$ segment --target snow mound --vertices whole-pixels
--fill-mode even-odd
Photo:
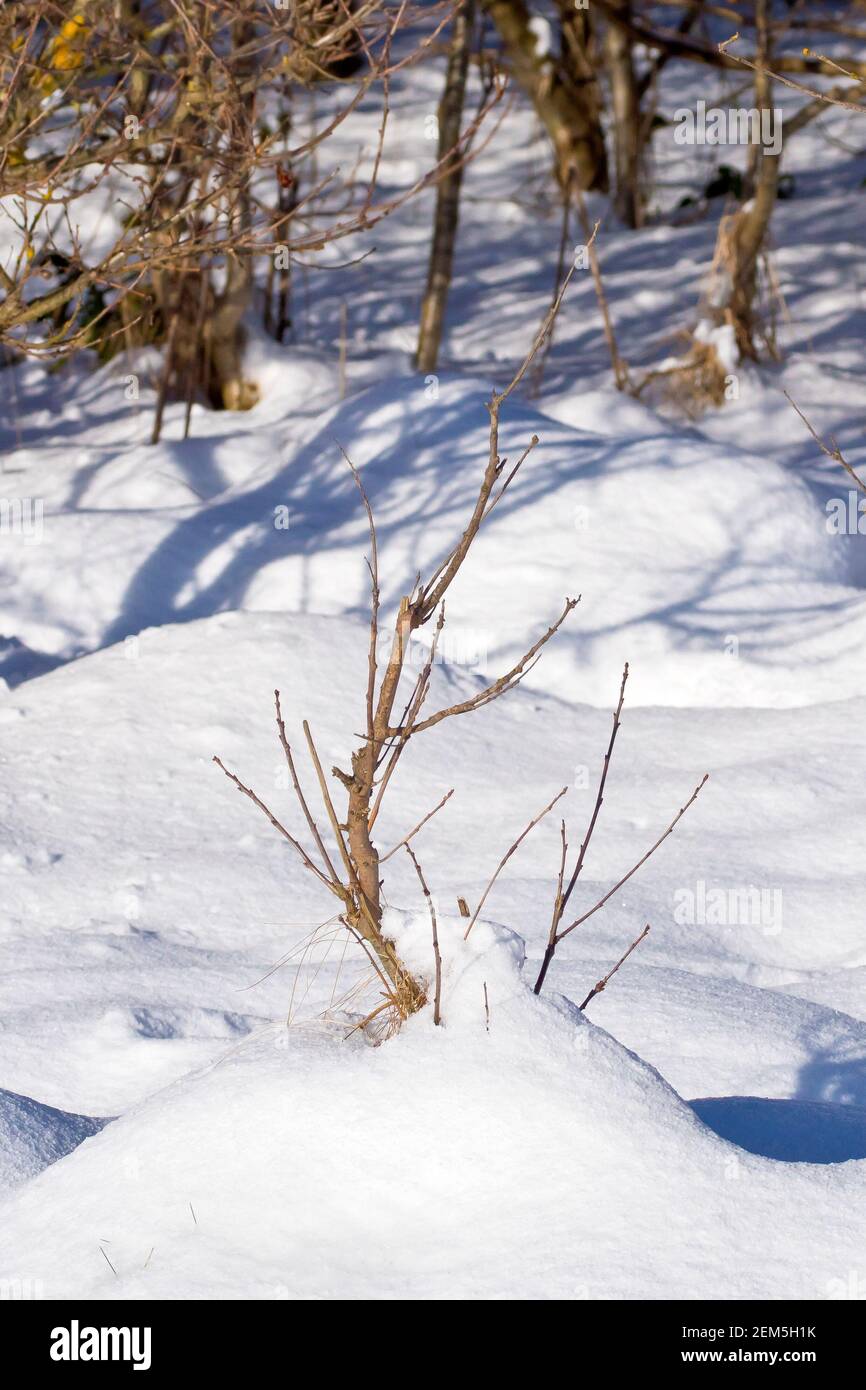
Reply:
[[[0,1090],[0,1193],[28,1180],[75,1149],[87,1138],[99,1132],[108,1120],[101,1118],[68,1113],[7,1090]]]
[[[279,685],[290,738],[308,717],[325,765],[344,765],[363,705],[368,629],[363,619],[238,612],[155,630],[52,672],[0,698],[3,745],[0,947],[1,1085],[71,1111],[117,1115],[285,1012],[297,962],[274,969],[333,909],[318,885],[262,816],[232,789],[210,760],[216,752],[303,837],[306,826],[292,795],[273,720],[273,689]],[[550,986],[580,1001],[648,920],[653,931],[611,988],[591,1004],[592,1018],[661,1071],[683,1096],[746,1094],[866,1104],[865,1028],[866,1004],[861,904],[866,886],[859,800],[865,768],[862,700],[786,711],[626,709],[599,827],[575,893],[575,915],[596,902],[647,849],[706,770],[711,779],[695,806],[637,878],[561,946],[549,978]],[[385,853],[454,785],[456,793],[418,837],[417,853],[445,918],[461,895],[475,905],[502,853],[562,785],[572,786],[561,804],[573,843],[589,819],[611,714],[521,688],[464,720],[447,720],[409,746],[377,823],[378,844]],[[543,953],[560,851],[558,818],[543,820],[502,872],[485,909],[520,930],[533,960]],[[703,896],[721,886],[736,900],[754,883],[772,905],[783,884],[781,912],[714,919],[697,911]],[[431,712],[478,691],[480,676],[450,663],[436,663],[429,698]],[[298,983],[306,1015],[327,1007],[340,961],[318,953]],[[388,902],[424,905],[412,867],[403,851],[385,863]]]
[[[44,1283],[45,1297],[228,1298],[610,1298],[686,1296],[826,1297],[834,1279],[856,1265],[861,1243],[849,1214],[866,1178],[866,1165],[791,1168],[746,1154],[713,1135],[657,1073],[556,995],[536,999],[521,971],[523,944],[507,930],[480,920],[465,944],[462,923],[444,918],[439,929],[445,969],[442,1028],[434,1028],[429,1008],[377,1049],[337,1024],[265,1030],[202,1072],[156,1095],[7,1201],[1,1278],[25,1267]],[[414,967],[433,970],[429,918],[391,916],[389,924]],[[751,1257],[757,1244],[765,1252],[758,1269]]]

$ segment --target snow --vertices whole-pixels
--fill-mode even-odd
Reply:
[[[279,680],[290,733],[307,713],[328,759],[346,754],[344,711],[357,706],[365,652],[364,625],[347,619],[235,613],[144,632],[135,658],[116,646],[25,684],[7,697],[26,736],[8,747],[0,816],[16,833],[7,850],[2,996],[4,1084],[82,1113],[123,1116],[6,1201],[1,1279],[25,1268],[53,1296],[144,1297],[449,1296],[709,1296],[762,1230],[772,1255],[737,1275],[739,1295],[823,1297],[826,1282],[856,1267],[859,1230],[848,1218],[862,1162],[799,1178],[714,1137],[678,1097],[765,1097],[834,1110],[866,1104],[861,1074],[866,1022],[799,997],[799,980],[830,989],[859,966],[864,865],[840,847],[837,826],[853,822],[860,778],[847,732],[863,720],[862,702],[780,712],[637,709],[626,715],[599,833],[576,908],[591,903],[647,845],[715,753],[703,798],[638,882],[561,946],[540,1002],[529,992],[518,928],[537,964],[556,872],[556,826],[542,822],[503,875],[465,946],[453,906],[459,893],[475,902],[504,848],[582,758],[596,769],[610,714],[526,689],[410,748],[380,842],[392,844],[456,781],[458,791],[417,843],[437,903],[444,970],[442,1030],[423,1016],[378,1050],[347,1034],[334,1007],[363,964],[323,945],[296,978],[297,959],[268,974],[331,911],[280,841],[209,763],[216,750],[296,824],[272,726],[271,689]],[[727,884],[783,883],[783,929],[676,923],[675,897],[697,871]],[[388,921],[408,962],[431,977],[431,933],[410,865],[387,863],[388,901],[419,906]],[[561,998],[580,999],[621,953],[645,914],[653,933],[582,1019]],[[378,1157],[374,1173],[347,1186],[345,1143],[362,1131]],[[434,668],[431,706],[475,688],[475,674],[441,665]],[[592,795],[575,787],[562,804],[576,834]],[[699,1269],[672,1256],[690,1230],[701,1230]],[[857,1140],[830,1118],[820,1154]],[[784,1143],[788,1114],[763,1120],[772,1142]],[[814,774],[807,786],[799,752],[808,728]],[[600,1202],[615,1214],[603,1233],[595,1224]],[[45,1209],[65,1214],[46,1232]],[[708,1117],[725,1135],[726,1111]]]
[[[360,468],[377,516],[384,614],[461,532],[487,451],[485,399],[507,381],[549,302],[560,225],[543,138],[519,100],[466,177],[454,289],[440,371],[426,382],[410,366],[431,210],[425,197],[379,227],[367,260],[297,277],[295,341],[279,350],[252,321],[246,361],[262,401],[242,417],[193,409],[191,438],[182,440],[183,405],[169,402],[161,444],[148,445],[159,356],[4,369],[2,515],[41,502],[41,533],[4,524],[0,540],[0,1162],[0,1279],[36,1280],[47,1298],[828,1298],[862,1278],[862,1206],[866,1176],[866,842],[863,825],[866,612],[864,535],[828,524],[850,481],[815,446],[782,391],[863,470],[859,180],[848,113],[831,112],[785,151],[796,192],[775,213],[773,257],[786,303],[780,365],[737,363],[731,336],[696,319],[719,212],[674,211],[684,191],[699,197],[719,154],[656,134],[658,221],[633,234],[604,217],[598,245],[621,348],[636,369],[659,363],[684,323],[713,343],[739,383],[739,398],[691,423],[612,389],[589,277],[574,277],[544,373],[503,410],[502,451],[514,459],[535,432],[542,440],[484,529],[452,593],[429,709],[468,697],[517,658],[577,593],[582,602],[526,681],[505,699],[413,741],[386,797],[376,833],[387,851],[453,786],[456,792],[414,842],[434,899],[443,958],[443,1027],[426,1011],[377,1048],[354,1027],[379,1000],[364,959],[327,925],[332,905],[269,825],[211,763],[216,753],[303,835],[273,723],[276,686],[293,741],[308,717],[326,768],[347,758],[363,715],[367,628],[366,520],[338,445]],[[695,804],[645,869],[560,946],[541,997],[532,994],[555,895],[561,809],[573,853],[587,827],[624,661],[630,661],[628,697],[600,819],[574,899],[575,916],[594,904],[650,846],[707,771],[711,777]],[[440,70],[424,64],[397,86],[381,178],[394,189],[424,172],[423,119],[438,103]],[[433,978],[431,924],[411,865],[402,851],[384,865],[389,927],[410,965]],[[507,863],[467,941],[457,897],[476,905],[504,851],[563,784],[571,790]],[[691,64],[665,66],[666,107],[728,97]],[[358,140],[375,149],[378,112],[365,103],[336,139],[353,167]],[[652,932],[583,1015],[575,1007],[649,921]],[[348,320],[347,392],[340,401],[336,341],[344,302]],[[111,235],[104,188],[90,204],[89,237]]]
[[[107,1121],[89,1116],[70,1114],[5,1090],[0,1090],[0,1192],[5,1192],[31,1178],[75,1149],[86,1139],[99,1131]]]
[[[565,595],[581,592],[581,607],[530,682],[567,698],[607,703],[626,654],[633,666],[632,698],[639,703],[774,706],[851,696],[861,689],[861,669],[849,650],[866,631],[866,599],[848,582],[844,549],[805,485],[772,459],[702,441],[687,432],[602,436],[590,428],[555,423],[522,402],[510,411],[502,432],[504,453],[515,456],[536,432],[543,446],[530,457],[520,491],[497,507],[455,589],[446,639],[454,656],[484,669],[508,669],[561,609]],[[23,646],[48,661],[121,640],[147,626],[200,617],[225,609],[362,614],[366,600],[365,520],[337,441],[362,471],[380,528],[384,604],[396,605],[408,568],[436,566],[471,507],[486,446],[485,393],[478,381],[442,376],[437,400],[428,400],[419,378],[406,376],[371,387],[314,416],[305,430],[302,411],[272,426],[244,421],[239,437],[213,416],[203,438],[113,450],[105,443],[131,409],[112,377],[89,381],[77,394],[93,404],[92,444],[82,457],[48,446],[13,453],[9,496],[44,497],[44,545],[12,545],[0,559],[0,630],[12,627]],[[296,352],[288,355],[289,402],[328,394],[329,379],[306,364],[295,377]],[[6,658],[6,680],[18,679],[33,658],[16,649]],[[838,643],[839,615],[844,615],[850,642]],[[58,563],[68,577],[62,587],[51,584]]]
[[[538,59],[551,55],[553,44],[551,25],[543,16],[537,15],[531,18],[528,26],[534,38],[535,55]]]
[[[656,1296],[711,1297],[731,1269],[740,1269],[741,1295],[820,1297],[839,1270],[855,1266],[862,1242],[849,1210],[862,1184],[862,1165],[795,1169],[747,1154],[713,1135],[656,1072],[558,997],[536,999],[518,970],[523,950],[513,934],[483,922],[461,953],[462,927],[443,920],[442,954],[450,963],[443,993],[444,1027],[435,1030],[429,1012],[415,1018],[387,1045],[375,1048],[333,1026],[268,1030],[206,1070],[180,1081],[123,1117],[30,1185],[4,1212],[6,1269],[28,1259],[47,1296],[143,1297],[310,1298],[502,1297],[619,1298],[654,1290]],[[429,923],[414,917],[398,937],[413,960],[423,956]],[[485,979],[491,1002],[489,1032],[481,1003]],[[45,1207],[63,1214],[46,1234]],[[749,1256],[757,1243],[767,1247],[759,1268]]]
[[[694,329],[694,337],[696,341],[713,347],[723,369],[727,373],[733,373],[739,361],[739,356],[734,329],[732,324],[713,325],[707,320],[700,320]]]

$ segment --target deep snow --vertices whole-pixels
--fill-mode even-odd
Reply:
[[[465,946],[460,918],[442,920],[445,1027],[436,1030],[429,1012],[413,1019],[389,1045],[375,1048],[325,1026],[268,1030],[200,1074],[181,1080],[114,1124],[34,1182],[4,1213],[6,1269],[28,1266],[48,1297],[80,1296],[277,1298],[546,1297],[713,1296],[733,1276],[742,1297],[830,1297],[838,1273],[857,1264],[863,1235],[850,1213],[862,1190],[863,1164],[795,1168],[750,1156],[711,1134],[657,1073],[556,996],[537,1000],[518,973],[523,947],[515,934],[480,922]],[[424,917],[402,923],[397,938],[410,961],[431,954]],[[491,1005],[488,1028],[482,1002],[486,982]],[[46,1233],[45,1208],[59,1213]]]
[[[465,969],[449,918],[459,893],[475,901],[507,843],[577,766],[597,769],[610,714],[526,690],[416,743],[395,783],[380,843],[390,845],[442,795],[449,770],[457,792],[417,841],[438,903],[446,964],[445,1028],[419,1020],[378,1050],[316,1022],[364,972],[363,963],[325,941],[298,973],[297,957],[269,973],[331,910],[276,835],[209,762],[216,750],[297,825],[272,723],[272,682],[280,680],[290,734],[306,713],[328,758],[345,754],[346,719],[363,687],[365,627],[349,619],[233,614],[146,632],[137,648],[114,647],[17,688],[4,706],[19,737],[7,751],[1,810],[7,834],[3,994],[3,1082],[51,1104],[121,1119],[8,1199],[1,1276],[40,1279],[47,1296],[389,1296],[710,1296],[733,1283],[739,1296],[824,1298],[858,1266],[863,1161],[823,1168],[771,1163],[715,1138],[639,1054],[684,1095],[789,1099],[795,1110],[751,1124],[796,1159],[840,1154],[838,1108],[866,1103],[859,913],[864,869],[839,843],[837,826],[853,819],[861,774],[848,738],[863,702],[779,712],[634,710],[625,718],[601,824],[575,908],[590,904],[653,839],[707,765],[712,778],[699,802],[641,877],[560,948],[541,1004],[528,994],[501,928],[478,922]],[[557,869],[556,826],[542,822],[512,862],[485,910],[525,936],[537,966]],[[717,925],[677,920],[678,895],[707,885],[780,887],[783,912]],[[647,918],[653,934],[588,1011],[593,1027],[558,1000],[582,998]],[[421,906],[414,877],[398,855],[385,866],[388,901]],[[476,674],[437,665],[430,707],[476,686]],[[345,1153],[362,1133],[376,1156],[371,1169],[353,1178]],[[591,792],[575,788],[562,804],[576,836],[591,805]],[[405,954],[429,952],[429,923],[419,910]],[[803,998],[837,991],[860,1003],[848,1014]],[[808,728],[815,771],[805,786],[799,747]],[[733,1119],[728,1111],[700,1114],[724,1136]],[[790,1135],[813,1103],[805,1148]],[[492,1026],[485,1031],[483,982],[487,982]]]
[[[866,838],[863,821],[866,564],[862,530],[835,534],[827,510],[850,486],[816,449],[782,390],[863,469],[862,155],[848,114],[828,111],[785,155],[796,189],[774,216],[774,261],[788,310],[779,323],[782,365],[740,369],[740,399],[688,425],[612,390],[590,283],[574,281],[539,390],[509,401],[502,446],[512,457],[536,431],[543,441],[490,521],[453,593],[429,704],[449,704],[504,668],[579,591],[581,605],[525,684],[499,703],[410,746],[377,827],[386,850],[454,785],[456,793],[416,841],[437,904],[446,965],[443,1029],[422,1015],[378,1050],[350,1031],[366,967],[323,927],[331,907],[279,838],[210,763],[216,752],[301,831],[273,726],[273,688],[279,685],[291,737],[308,716],[326,764],[345,757],[362,713],[366,628],[366,523],[336,443],[361,467],[378,517],[385,608],[459,533],[486,449],[484,398],[507,379],[548,305],[559,231],[542,138],[519,101],[466,179],[450,324],[437,381],[421,381],[410,362],[430,220],[429,199],[376,228],[376,252],[354,267],[298,275],[295,343],[279,351],[251,324],[247,366],[263,387],[262,404],[242,418],[194,410],[191,440],[181,440],[182,406],[169,405],[161,444],[149,447],[154,356],[46,373],[36,363],[2,371],[3,502],[42,505],[29,530],[0,534],[0,1014],[0,1280],[34,1281],[47,1297],[866,1297],[862,1218],[866,1165]],[[625,233],[595,199],[606,283],[623,351],[637,368],[659,362],[695,308],[716,232],[717,206]],[[575,910],[591,906],[656,838],[706,770],[711,778],[695,806],[643,872],[560,948],[540,1001],[529,993],[549,922],[560,846],[555,815],[538,825],[499,880],[465,949],[454,913],[458,894],[476,902],[503,851],[562,784],[571,845],[584,833],[624,660],[632,663],[626,715]],[[418,133],[438,97],[439,72],[424,66],[399,85],[381,173],[385,190],[413,182],[430,156]],[[429,926],[412,869],[399,854],[384,866],[394,932],[429,972]],[[674,146],[669,129],[655,136],[658,212],[705,184],[716,152]],[[573,1009],[648,921],[652,933],[582,1017]],[[667,105],[692,103],[704,71],[672,62],[664,72]],[[380,119],[366,104],[338,136],[349,163]],[[338,402],[336,340],[342,302],[349,304],[348,396]],[[94,194],[88,236],[104,236],[113,211]],[[140,400],[124,395],[129,370],[140,376]]]

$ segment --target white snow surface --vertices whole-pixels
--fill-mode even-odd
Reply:
[[[531,994],[556,875],[557,827],[544,821],[499,882],[465,947],[455,897],[476,900],[506,845],[583,761],[597,765],[611,716],[526,689],[410,748],[380,838],[390,845],[441,796],[449,770],[459,790],[419,839],[418,850],[437,899],[444,964],[442,1029],[423,1016],[378,1049],[349,1037],[338,1002],[364,965],[327,940],[299,973],[296,958],[269,974],[331,909],[289,849],[209,760],[215,750],[301,831],[282,773],[271,712],[272,684],[280,682],[290,735],[307,712],[324,757],[342,759],[363,679],[366,628],[350,619],[236,614],[146,631],[135,656],[122,644],[18,687],[3,708],[17,739],[7,746],[1,820],[14,830],[4,855],[3,1084],[82,1114],[123,1116],[6,1199],[1,1277],[39,1278],[47,1296],[142,1297],[560,1297],[711,1296],[733,1285],[739,1296],[820,1298],[855,1265],[863,1231],[850,1217],[866,1174],[865,1156],[829,1167],[761,1159],[711,1134],[684,1103],[695,1096],[757,1096],[863,1106],[866,1020],[806,999],[862,977],[863,858],[851,862],[837,831],[857,815],[849,731],[863,716],[862,701],[780,712],[637,709],[626,718],[604,815],[575,908],[589,906],[648,845],[708,765],[712,776],[693,811],[638,881],[562,945],[541,1001]],[[782,918],[719,926],[677,922],[675,898],[701,875],[713,885],[782,885]],[[385,867],[393,933],[409,964],[432,979],[430,928],[412,871],[398,856]],[[653,933],[584,1018],[562,996],[579,1002],[647,918]],[[441,665],[434,668],[431,708],[477,688],[477,676]],[[346,1151],[361,1135],[375,1158],[364,1173],[347,1175]],[[586,820],[592,792],[575,788],[563,802],[570,825]],[[812,743],[808,786],[798,752],[808,728]]]
[[[866,646],[866,598],[848,582],[846,538],[834,535],[808,487],[773,459],[707,442],[688,431],[601,435],[595,429],[552,421],[524,401],[509,410],[502,431],[502,452],[516,458],[535,433],[542,439],[519,481],[493,513],[452,593],[443,650],[456,662],[485,670],[507,669],[558,614],[566,596],[582,595],[579,610],[528,682],[572,700],[608,703],[626,654],[632,663],[635,703],[787,706],[860,693],[863,666],[856,652]],[[434,401],[416,376],[391,379],[305,420],[303,413],[259,427],[247,420],[229,434],[221,416],[206,418],[201,438],[153,447],[135,440],[151,422],[130,420],[134,443],[117,451],[107,443],[118,431],[119,367],[82,381],[75,398],[94,408],[88,446],[81,450],[47,444],[12,451],[9,497],[44,499],[42,544],[22,542],[0,556],[0,630],[46,659],[117,642],[149,625],[199,617],[224,609],[362,614],[367,603],[366,522],[338,443],[360,468],[377,516],[385,608],[397,602],[410,569],[433,569],[462,529],[477,490],[487,446],[486,392],[480,381],[443,376]],[[287,408],[313,393],[327,400],[331,379],[289,351],[279,392]],[[51,583],[60,565],[66,582]]]
[[[864,1163],[842,1165],[829,1181],[825,1169],[751,1158],[713,1135],[656,1072],[559,998],[536,999],[520,976],[520,938],[484,923],[464,947],[460,919],[443,920],[442,947],[447,962],[447,1027],[435,1030],[429,1012],[415,1019],[386,1047],[347,1042],[323,1028],[262,1035],[206,1071],[180,1081],[121,1119],[29,1186],[5,1214],[5,1260],[34,1262],[48,1298],[80,1293],[82,1282],[100,1296],[444,1298],[625,1297],[652,1288],[657,1296],[708,1297],[737,1269],[741,1295],[825,1296],[838,1267],[858,1260],[862,1237],[849,1215],[862,1190]],[[404,936],[427,946],[429,922],[422,918],[404,924]],[[478,1000],[485,980],[492,1004],[489,1032]],[[61,1214],[48,1234],[43,1230],[46,1206]],[[97,1230],[118,1277],[98,1253]],[[757,1241],[765,1247],[759,1267],[751,1257]]]
[[[508,667],[578,593],[582,601],[525,682],[500,702],[413,740],[385,800],[376,835],[387,851],[453,786],[456,792],[414,842],[435,900],[443,958],[443,1027],[426,1011],[378,1048],[350,1029],[379,999],[363,957],[325,924],[334,904],[211,760],[215,753],[303,836],[273,721],[275,687],[311,794],[300,720],[308,717],[325,766],[346,761],[364,717],[368,590],[366,518],[338,446],[357,463],[377,514],[384,619],[419,572],[430,572],[462,529],[486,457],[488,392],[509,380],[549,302],[560,227],[544,139],[519,99],[466,175],[449,324],[437,378],[424,381],[410,364],[432,212],[426,196],[377,228],[375,242],[339,247],[340,268],[298,275],[295,341],[280,350],[251,322],[246,364],[263,400],[244,417],[193,410],[191,439],[182,440],[183,404],[169,403],[161,443],[150,446],[156,354],[47,372],[36,362],[2,370],[0,589],[0,1280],[36,1280],[48,1298],[836,1298],[865,1287],[863,1207],[866,1186],[865,516],[845,477],[816,447],[783,392],[863,470],[862,162],[847,112],[831,111],[785,151],[796,189],[774,214],[774,265],[786,303],[779,365],[736,363],[739,397],[692,424],[613,391],[589,278],[571,285],[541,382],[531,379],[503,410],[502,451],[514,460],[535,433],[541,441],[484,528],[452,592],[428,708],[450,706]],[[657,218],[638,234],[619,229],[599,198],[600,254],[621,348],[636,369],[659,363],[696,311],[721,208],[675,210],[713,176],[718,151],[679,147],[664,129],[654,135]],[[540,998],[531,993],[550,922],[564,814],[572,857],[586,832],[624,661],[630,661],[628,696],[598,827],[573,899],[575,917],[595,903],[654,842],[706,772],[711,776],[695,804],[644,869],[561,945]],[[442,68],[428,63],[397,84],[381,170],[385,190],[411,185],[430,159],[423,122],[438,100]],[[404,852],[383,865],[389,928],[417,972],[432,980],[430,919]],[[456,899],[477,903],[503,852],[562,785],[570,791],[508,862],[467,942]],[[671,62],[662,77],[670,109],[703,95],[727,106],[725,78]],[[376,144],[379,110],[365,102],[335,139],[348,167]],[[583,1015],[575,1008],[648,922],[651,933]],[[110,190],[93,192],[88,237],[111,234]],[[339,401],[336,339],[348,304],[348,394]],[[838,535],[827,509],[841,498],[854,524]],[[125,398],[128,372],[140,376],[140,400]]]

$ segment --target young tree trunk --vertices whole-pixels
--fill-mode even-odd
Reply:
[[[568,79],[553,54],[540,52],[536,33],[531,26],[531,16],[524,0],[484,0],[486,10],[492,18],[505,47],[516,79],[530,98],[553,143],[556,176],[563,190],[568,187],[573,173],[580,189],[607,191],[608,181],[604,137],[599,118],[597,93],[592,80],[576,83]]]
[[[259,399],[258,386],[243,377],[244,317],[252,302],[253,284],[252,256],[248,253],[230,252],[226,258],[226,275],[224,290],[217,298],[209,329],[210,396],[214,405],[230,410],[249,410]],[[239,235],[248,232],[251,221],[250,172],[247,168],[239,185],[236,203],[227,213],[232,225]],[[232,23],[231,40],[234,52],[242,52],[253,36],[253,27],[244,16]],[[254,93],[248,93],[237,97],[247,121],[251,121],[255,106]],[[242,163],[246,153],[241,142],[232,139],[234,157]],[[253,67],[245,60],[237,63],[238,76],[252,76]]]
[[[751,198],[735,215],[729,227],[724,259],[729,275],[722,307],[723,319],[733,325],[741,355],[755,359],[759,355],[755,340],[758,327],[758,272],[761,253],[764,246],[777,196],[781,149],[776,154],[762,144],[752,146],[750,168]],[[770,67],[770,0],[756,0],[757,61],[763,67]],[[760,111],[771,109],[771,80],[765,71],[756,73],[755,92],[756,107]]]
[[[390,657],[384,673],[374,711],[372,686],[368,692],[368,737],[351,755],[351,776],[334,766],[332,773],[344,786],[348,795],[346,826],[357,908],[348,912],[347,917],[353,929],[367,941],[399,997],[405,1015],[415,1012],[427,1001],[423,988],[403,966],[393,944],[382,931],[382,909],[379,855],[371,836],[371,818],[378,763],[388,739],[387,734],[411,634],[413,616],[409,598],[403,597],[396,623]],[[374,578],[374,614],[378,614],[378,585]]]
[[[614,206],[618,216],[630,228],[642,226],[645,200],[641,174],[643,143],[640,92],[633,60],[632,41],[626,29],[615,23],[608,23],[605,36],[605,50],[610,79],[614,126],[615,164],[615,183]],[[611,0],[626,21],[631,17],[631,0]]]
[[[248,410],[260,399],[257,386],[243,377],[242,365],[244,339],[243,319],[251,299],[252,289],[252,266],[250,256],[231,255],[228,259],[225,289],[217,298],[213,315],[207,328],[210,368],[208,393],[214,407],[232,410]]]
[[[453,259],[459,216],[459,201],[463,170],[462,158],[440,181],[437,187],[435,219],[426,290],[421,311],[416,366],[424,373],[435,371],[440,347],[445,311],[452,275]],[[439,109],[438,160],[442,161],[456,148],[460,137],[468,67],[475,13],[475,0],[464,0],[455,16],[444,90]]]

